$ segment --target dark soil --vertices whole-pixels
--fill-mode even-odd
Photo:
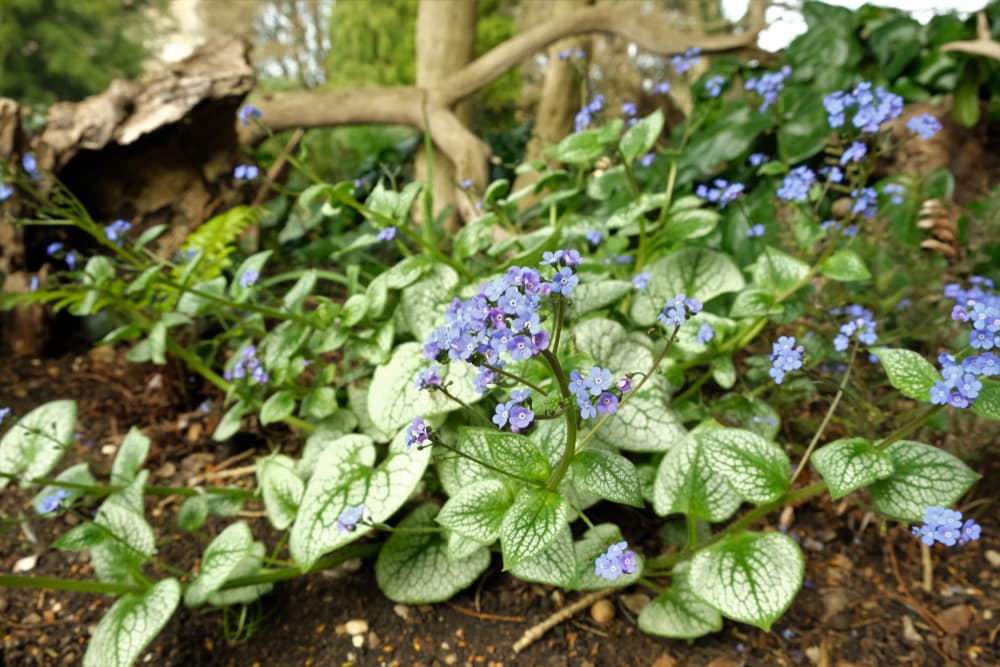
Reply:
[[[802,543],[806,556],[806,584],[787,614],[768,632],[731,622],[718,634],[690,643],[647,636],[636,630],[635,615],[648,591],[634,588],[608,597],[614,618],[599,624],[587,608],[559,625],[515,657],[511,646],[529,628],[583,596],[520,582],[501,572],[498,560],[475,585],[448,603],[414,607],[396,605],[379,594],[369,561],[279,584],[243,621],[253,637],[236,641],[237,615],[182,608],[140,659],[140,664],[172,666],[221,665],[536,665],[775,666],[1000,665],[1000,524],[995,507],[1000,464],[995,458],[973,464],[984,478],[958,507],[983,523],[982,540],[964,548],[932,550],[933,577],[929,591],[922,589],[923,567],[920,546],[904,526],[882,525],[860,505],[815,500],[781,517],[781,525]],[[80,402],[79,439],[64,466],[86,458],[97,476],[107,472],[115,445],[132,425],[154,438],[148,465],[156,484],[186,485],[193,476],[211,473],[205,484],[253,484],[253,475],[239,472],[257,454],[279,446],[293,454],[302,440],[278,429],[222,446],[209,439],[217,415],[204,417],[197,409],[204,388],[168,369],[126,364],[119,355],[104,349],[84,357],[68,356],[52,360],[0,360],[0,402],[21,414],[47,400],[72,397]],[[0,666],[78,664],[92,629],[113,600],[99,595],[0,588]],[[86,554],[55,551],[48,546],[75,518],[40,519],[30,510],[31,493],[10,487],[0,495],[0,568],[9,574],[22,557],[38,554],[29,575],[87,578],[93,575]],[[159,559],[190,570],[205,543],[176,529],[176,499],[148,498],[146,510],[160,537]],[[245,515],[258,537],[273,546],[278,539],[257,506],[248,505]],[[627,535],[658,530],[650,514],[633,513],[621,519]],[[368,629],[353,637],[344,626],[350,621],[364,621]]]

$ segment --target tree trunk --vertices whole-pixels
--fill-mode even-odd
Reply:
[[[416,42],[416,86],[426,89],[434,89],[437,83],[470,62],[474,54],[478,13],[478,0],[421,0],[418,11]],[[433,197],[434,201],[433,214],[436,219],[448,206],[454,209],[445,222],[446,229],[453,230],[457,228],[454,210],[457,193],[462,191],[455,185],[468,175],[455,173],[455,166],[438,150],[433,151]],[[415,166],[417,180],[427,183],[428,173],[427,157],[422,149],[418,153]],[[471,100],[465,100],[454,109],[461,122],[468,126],[471,120]],[[418,203],[416,214],[419,220],[423,214],[423,209]]]
[[[557,42],[548,49],[548,63],[537,109],[535,126],[526,150],[525,161],[544,159],[543,148],[558,142],[573,129],[573,119],[580,106],[580,81],[575,58],[559,60],[558,53],[568,50],[572,54],[579,50],[584,50],[589,42],[588,38],[574,37]],[[568,15],[586,6],[586,0],[552,0],[540,7],[548,10],[546,17],[539,17],[539,23],[544,20]],[[526,172],[518,175],[513,187],[514,191],[529,186],[537,180],[538,172]],[[523,210],[537,202],[537,197],[529,196],[520,200],[519,205]],[[582,66],[586,67],[588,60],[585,56]]]

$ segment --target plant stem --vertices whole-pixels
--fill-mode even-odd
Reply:
[[[530,388],[536,391],[543,396],[547,396],[547,392],[539,386],[522,377],[504,370],[497,366],[490,364],[482,364],[487,368],[493,372],[509,378]]]
[[[696,551],[710,546],[720,541],[729,535],[746,527],[772,511],[786,505],[796,504],[809,499],[827,490],[827,484],[821,481],[793,491],[789,491],[773,502],[758,506],[730,525],[704,542],[696,549],[686,549],[680,552],[646,560],[645,568],[669,568],[692,557]]]
[[[642,378],[638,384],[629,393],[624,395],[618,405],[619,412],[632,396],[637,395],[639,391],[646,382],[654,373],[666,355],[676,338],[680,327],[676,327],[662,349],[654,359],[648,372]],[[603,426],[613,415],[609,413],[604,415],[579,443],[578,449],[582,450],[586,444]]]
[[[100,593],[111,595],[116,595],[132,593],[140,594],[144,592],[144,588],[136,585],[108,583],[96,581],[84,581],[52,577],[12,575],[0,574],[0,587],[36,588],[79,592]]]
[[[852,350],[847,367],[838,388],[838,390],[825,415],[819,427],[815,433],[804,454],[795,472],[792,476],[789,482],[789,488],[793,485],[797,478],[801,475],[807,464],[811,454],[829,423],[843,395],[859,346],[856,340],[852,346]]]
[[[437,445],[457,455],[485,468],[497,473],[511,478],[532,486],[541,486],[541,482],[522,477],[493,465],[447,444],[436,438],[432,441]]]
[[[371,542],[362,544],[356,543],[346,545],[329,556],[320,559],[306,571],[296,566],[263,572],[253,575],[231,579],[224,584],[220,590],[230,590],[243,587],[277,582],[293,578],[299,575],[329,569],[354,558],[363,558],[376,554],[382,545],[378,543]]]
[[[561,459],[549,479],[546,488],[550,490],[556,489],[569,467],[576,450],[577,428],[577,416],[575,410],[567,409],[565,417],[567,430],[565,448]],[[548,363],[559,385],[563,398],[568,404],[572,405],[572,397],[568,385],[568,381],[556,356],[549,350],[543,350],[542,355]]]
[[[941,405],[931,405],[921,410],[915,418],[899,427],[893,431],[875,445],[876,449],[882,450],[886,449],[893,444],[914,431],[921,426],[932,416],[944,406]]]

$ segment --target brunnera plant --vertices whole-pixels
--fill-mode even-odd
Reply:
[[[246,609],[282,580],[373,555],[378,586],[393,600],[410,604],[444,601],[476,580],[497,554],[513,576],[576,591],[642,585],[656,595],[637,619],[641,630],[666,637],[694,638],[719,630],[725,617],[767,630],[790,605],[803,582],[804,557],[794,538],[763,524],[769,515],[818,495],[854,496],[887,519],[915,525],[914,539],[951,546],[978,540],[980,527],[951,509],[978,477],[958,457],[909,437],[942,410],[965,410],[1000,420],[1000,298],[988,276],[946,286],[950,315],[926,303],[927,317],[966,328],[955,348],[932,363],[916,350],[880,345],[880,339],[905,342],[907,332],[888,329],[893,319],[861,302],[874,277],[864,236],[919,195],[920,182],[872,181],[876,157],[893,148],[886,124],[902,112],[902,99],[867,81],[826,96],[822,132],[837,137],[821,154],[794,165],[781,139],[794,73],[787,69],[748,78],[745,96],[721,97],[734,82],[711,72],[694,84],[700,100],[688,123],[661,149],[662,113],[636,118],[634,104],[612,119],[601,97],[586,102],[574,133],[551,150],[566,169],[522,165],[541,172],[534,187],[514,193],[502,179],[479,195],[484,215],[458,232],[446,254],[430,230],[416,230],[407,219],[420,185],[394,192],[378,184],[361,204],[354,184],[315,184],[297,196],[304,211],[316,205],[329,218],[353,211],[363,219],[335,254],[344,269],[269,270],[269,250],[230,264],[248,210],[208,222],[169,263],[144,250],[162,229],[130,239],[128,223],[97,224],[67,196],[39,200],[39,220],[77,225],[107,252],[84,260],[63,246],[49,248],[71,271],[15,301],[46,301],[84,315],[107,311],[123,320],[104,340],[131,343],[130,359],[161,364],[173,356],[225,393],[225,411],[214,437],[227,438],[250,413],[263,424],[283,421],[307,435],[300,458],[277,453],[256,460],[256,489],[157,487],[142,468],[151,441],[135,428],[123,439],[103,480],[84,461],[51,476],[72,443],[77,411],[72,399],[47,403],[18,418],[0,440],[0,489],[11,481],[39,490],[33,504],[42,518],[72,512],[81,520],[52,546],[90,553],[96,581],[0,575],[0,585],[50,587],[120,596],[91,637],[84,665],[131,665],[180,605]],[[177,528],[197,533],[209,515],[234,517],[247,501],[261,503],[282,540],[267,546],[244,520],[235,520],[206,544],[198,565],[161,562],[143,500],[150,495],[182,495]],[[883,374],[893,390],[916,404],[907,414],[851,423],[855,431],[830,441],[826,432],[854,374]],[[653,551],[630,544],[629,526],[592,522],[587,512],[599,501],[644,508],[680,526],[680,537]],[[789,393],[829,404],[806,446],[779,436],[783,396]],[[731,171],[705,179],[702,148],[730,151]],[[907,123],[915,136],[933,135],[938,121],[927,115]],[[720,119],[734,119],[738,141],[717,145]],[[778,135],[778,157],[752,151],[770,131]],[[27,171],[15,181],[22,196],[30,196],[40,175]],[[440,502],[409,502],[433,478]],[[517,202],[533,191],[541,203],[521,213]],[[831,305],[823,320],[802,318],[811,307]],[[688,52],[673,63],[685,73],[698,53]],[[387,245],[405,256],[386,268]],[[811,465],[818,481],[797,484]],[[259,176],[242,164],[237,178]]]

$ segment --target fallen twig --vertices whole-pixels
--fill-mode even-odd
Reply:
[[[540,623],[528,629],[513,646],[514,653],[518,653],[526,648],[539,639],[552,628],[599,600],[611,595],[616,589],[608,588],[596,591],[585,596],[579,600],[558,611]]]

